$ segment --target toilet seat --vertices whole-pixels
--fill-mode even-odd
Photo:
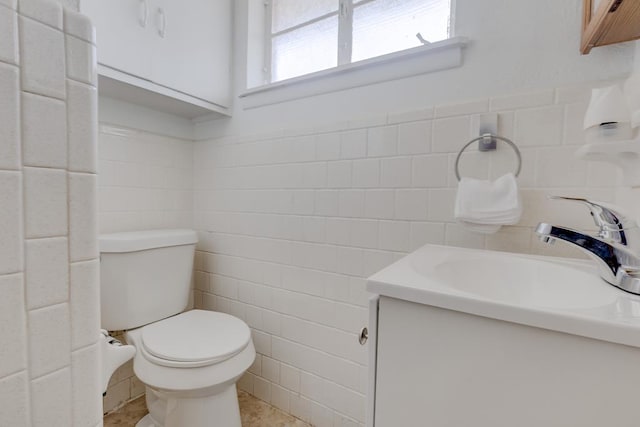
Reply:
[[[223,313],[201,310],[193,310],[144,326],[141,330],[141,353],[150,362],[163,366],[181,368],[201,367],[219,363],[232,357],[246,348],[251,339],[250,329],[242,320]]]

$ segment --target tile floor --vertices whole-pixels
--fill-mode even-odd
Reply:
[[[238,393],[241,415],[242,427],[310,427],[310,425],[285,413],[274,407],[242,391]],[[104,419],[104,427],[133,427],[147,412],[144,396],[131,402],[122,408],[108,415]]]

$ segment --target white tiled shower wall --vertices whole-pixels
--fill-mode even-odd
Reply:
[[[55,4],[31,0],[1,0],[0,5],[0,181],[0,326],[4,342],[0,349],[0,426],[95,426],[101,424],[98,354],[99,306],[96,209],[96,139],[97,103],[93,29],[86,19]]]
[[[546,90],[375,117],[313,129],[291,129],[266,135],[196,142],[194,157],[194,224],[201,238],[196,258],[195,299],[196,306],[227,312],[244,319],[252,327],[258,355],[255,363],[239,384],[242,389],[320,427],[364,424],[367,350],[356,342],[359,329],[367,324],[366,277],[423,244],[430,243],[551,255],[579,255],[563,245],[552,247],[538,243],[531,232],[539,220],[562,223],[579,228],[593,228],[588,212],[582,207],[547,201],[547,194],[566,194],[613,202],[618,175],[611,166],[587,163],[573,156],[583,142],[582,122],[589,95],[589,87]],[[489,112],[499,113],[499,134],[513,139],[522,151],[523,163],[519,181],[526,211],[520,223],[489,236],[470,233],[453,221],[453,209],[456,181],[452,167],[459,148],[474,136],[480,115]],[[481,178],[495,177],[515,169],[515,155],[500,143],[498,152],[482,153],[472,150],[463,155],[461,174]]]
[[[157,228],[193,228],[193,142],[114,126],[102,122],[99,128],[99,155],[98,176],[99,198],[98,209],[100,233],[106,233]],[[130,361],[117,370],[111,378],[107,394],[103,400],[103,411],[107,413],[144,393],[144,385],[136,378]],[[116,334],[119,339],[124,340],[124,336]]]

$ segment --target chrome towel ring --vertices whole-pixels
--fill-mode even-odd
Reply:
[[[485,135],[475,138],[470,141],[462,147],[457,156],[455,162],[455,174],[458,181],[460,181],[461,177],[459,171],[459,163],[461,156],[465,149],[475,142],[481,141],[486,141],[488,138],[500,140],[508,144],[515,151],[517,158],[518,164],[515,173],[516,178],[520,174],[522,165],[522,157],[520,151],[514,142],[507,138],[495,135],[485,134]]]

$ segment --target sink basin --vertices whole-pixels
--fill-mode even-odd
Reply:
[[[506,261],[504,256],[489,255],[482,257],[464,257],[454,260],[447,260],[433,266],[430,277],[455,290],[476,295],[481,298],[519,305],[528,305],[541,307],[575,309],[597,307],[613,303],[618,297],[617,293],[610,290],[608,285],[590,271],[547,261],[511,257]],[[421,271],[422,264],[413,262],[416,270]]]
[[[374,294],[456,311],[623,344],[640,347],[640,296],[627,293],[610,285],[600,278],[592,263],[587,261],[431,245],[427,245],[370,277],[367,283],[367,290]]]
[[[369,416],[377,426],[471,426],[566,427],[638,426],[636,391],[640,380],[640,297],[623,291],[604,282],[590,261],[575,260],[427,245],[370,277],[366,288],[376,295],[370,301],[369,341],[370,357],[370,385]]]

